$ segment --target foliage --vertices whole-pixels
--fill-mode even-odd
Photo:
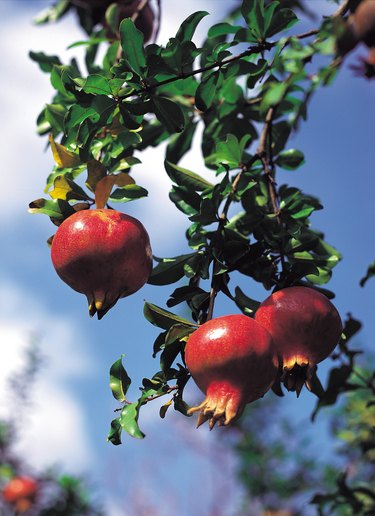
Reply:
[[[110,383],[113,395],[121,404],[120,414],[112,421],[108,441],[120,445],[122,430],[137,438],[145,437],[138,424],[140,409],[150,401],[165,395],[169,398],[159,412],[163,418],[170,406],[186,415],[188,407],[184,399],[184,388],[191,377],[184,364],[184,346],[189,334],[200,324],[213,317],[216,295],[226,296],[245,314],[252,316],[260,302],[242,289],[241,275],[260,283],[268,292],[294,285],[310,286],[333,298],[335,294],[325,287],[341,257],[340,253],[313,224],[314,213],[324,208],[318,199],[294,186],[276,183],[277,167],[290,171],[290,183],[305,162],[304,153],[289,143],[290,138],[307,117],[310,99],[320,88],[332,85],[343,60],[336,54],[336,43],[346,12],[355,8],[353,2],[344,2],[335,12],[309,31],[299,32],[297,13],[305,8],[300,1],[245,0],[221,22],[210,27],[201,47],[193,42],[194,33],[207,12],[199,11],[189,16],[165,44],[152,43],[144,47],[144,35],[134,24],[138,13],[122,21],[118,29],[115,22],[119,7],[111,4],[105,17],[112,31],[109,37],[105,27],[96,25],[90,10],[78,10],[80,23],[88,34],[87,40],[71,46],[84,45],[86,70],[81,70],[75,58],[64,64],[59,57],[33,51],[29,55],[49,77],[56,94],[38,116],[38,133],[48,135],[55,165],[48,177],[45,191],[51,199],[40,198],[30,204],[30,212],[47,214],[56,226],[77,210],[88,209],[100,200],[100,205],[133,201],[147,196],[147,190],[136,182],[133,167],[140,163],[139,155],[150,147],[166,143],[165,170],[171,181],[170,201],[187,217],[186,241],[189,247],[183,255],[157,258],[149,283],[156,286],[175,285],[165,306],[170,309],[186,303],[191,314],[189,319],[147,301],[144,308],[145,319],[161,330],[153,345],[153,357],[159,356],[160,366],[153,377],[143,379],[139,399],[132,403],[125,398],[131,381],[120,358],[111,366]],[[349,349],[347,342],[359,329],[361,323],[348,316],[338,352],[332,357],[339,362],[331,371],[325,391],[316,376],[312,389],[318,400],[314,417],[322,407],[335,404],[340,394],[359,390],[353,379],[357,352]],[[338,481],[338,491],[331,495],[316,495],[313,501],[321,508],[334,505],[341,496],[355,510],[367,510],[362,498],[371,499],[372,494],[348,485],[345,474]],[[203,165],[212,176],[179,165],[197,137],[200,128]],[[38,19],[42,23],[57,20],[76,5],[73,1],[60,0]],[[362,282],[363,286],[374,272],[372,264]],[[375,387],[366,380],[372,398]],[[279,385],[274,385],[274,392],[283,394]],[[286,451],[280,451],[279,459],[283,460]]]

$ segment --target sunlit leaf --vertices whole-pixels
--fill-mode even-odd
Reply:
[[[131,383],[131,380],[126,371],[122,363],[122,357],[112,365],[110,369],[110,386],[113,396],[120,402],[126,402],[126,394]]]
[[[125,405],[121,412],[121,415],[119,419],[120,424],[122,429],[128,433],[131,436],[138,439],[142,439],[146,436],[140,429],[138,423],[139,412],[140,404],[138,402],[126,405]]]
[[[76,166],[81,163],[79,156],[68,150],[62,145],[54,141],[53,134],[49,134],[49,139],[54,159],[57,165],[62,168],[71,168]]]
[[[67,178],[66,175],[58,175],[54,180],[53,185],[53,189],[49,191],[49,195],[54,199],[73,200],[90,200],[90,198],[85,192],[82,188],[73,181]]]
[[[161,308],[153,304],[146,302],[144,306],[144,315],[146,319],[154,325],[169,331],[169,328],[175,324],[182,324],[188,326],[193,326],[195,324],[179,316]]]
[[[169,176],[177,185],[186,186],[187,188],[191,188],[196,191],[202,191],[213,187],[213,184],[203,178],[197,174],[187,169],[178,166],[166,160],[164,164],[167,173]]]
[[[54,219],[62,219],[62,220],[75,213],[75,211],[71,205],[67,201],[63,201],[62,199],[49,200],[43,199],[37,199],[29,204],[29,213],[38,213],[45,214]]]
[[[119,29],[121,38],[121,45],[123,49],[125,59],[126,59],[133,70],[140,76],[142,76],[146,63],[146,59],[143,46],[144,40],[144,34],[136,28],[133,21],[129,18],[124,18],[121,22]]]
[[[196,253],[188,253],[190,254],[182,255],[177,257],[171,258],[165,258],[161,260],[153,270],[149,279],[147,283],[154,285],[165,285],[173,283],[179,280],[184,276],[184,265],[188,259],[192,257]]]

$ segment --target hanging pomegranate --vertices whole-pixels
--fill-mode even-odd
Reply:
[[[333,350],[339,341],[342,330],[342,322],[336,309],[326,296],[309,287],[296,287],[284,288],[272,294],[259,306],[254,319],[268,330],[272,336],[283,370],[282,380],[288,390],[296,391],[298,396],[305,382],[310,389],[310,381],[316,369],[316,365],[327,357]]]
[[[114,210],[106,209],[81,210],[67,218],[59,227],[52,241],[51,256],[54,267],[62,280],[75,290],[86,295],[88,300],[90,317],[96,314],[100,320],[119,298],[126,297],[140,289],[147,281],[152,268],[152,256],[148,234],[139,220],[130,216]]]
[[[270,333],[254,320],[244,315],[227,315],[210,320],[199,327],[194,333],[189,336],[185,351],[186,364],[194,380],[198,386],[206,395],[205,400],[199,405],[190,409],[189,413],[199,412],[197,427],[208,420],[211,430],[218,421],[218,425],[227,425],[235,419],[241,416],[246,404],[256,400],[264,395],[272,385],[276,377],[278,366],[277,358]]]

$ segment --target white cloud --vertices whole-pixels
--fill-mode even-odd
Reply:
[[[89,355],[85,353],[85,340],[73,323],[67,318],[62,318],[57,315],[52,315],[47,307],[35,299],[25,307],[25,299],[32,299],[32,295],[9,283],[0,287],[0,298],[7,301],[1,306],[0,317],[0,386],[0,417],[11,417],[19,422],[19,434],[16,448],[24,453],[26,462],[36,467],[49,466],[55,462],[59,462],[70,471],[83,471],[91,462],[92,454],[87,442],[82,410],[78,402],[71,396],[66,388],[66,382],[73,378],[82,378],[95,373],[96,367]],[[40,348],[45,360],[35,385],[31,387],[31,406],[16,406],[12,403],[9,388],[9,379],[21,374],[26,364],[27,348],[30,344],[31,336],[40,335]],[[76,341],[80,341],[80,347],[75,347]]]

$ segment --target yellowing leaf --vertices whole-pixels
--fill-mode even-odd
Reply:
[[[135,184],[134,179],[130,177],[128,173],[121,173],[114,175],[109,175],[103,178],[97,182],[95,190],[95,201],[97,209],[103,209],[105,206],[111,193],[112,189],[115,185],[122,187],[133,184]]]
[[[72,181],[67,178],[63,174],[55,178],[53,185],[53,189],[49,193],[52,199],[73,200],[88,200],[89,198],[81,187]]]
[[[49,134],[49,139],[54,159],[56,163],[59,167],[65,168],[69,168],[77,166],[81,163],[79,156],[78,156],[72,152],[67,150],[64,146],[54,141],[53,134]]]

